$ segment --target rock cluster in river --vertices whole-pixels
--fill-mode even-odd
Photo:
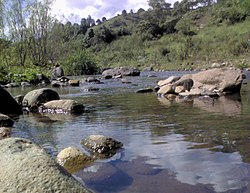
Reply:
[[[159,81],[158,84],[158,90],[157,94],[160,96],[163,96],[167,98],[173,98],[172,94],[178,95],[182,97],[199,96],[205,96],[218,97],[224,95],[238,93],[240,92],[241,86],[244,76],[240,69],[232,68],[218,68],[204,71],[193,74],[188,74],[181,77],[169,77],[168,79]]]

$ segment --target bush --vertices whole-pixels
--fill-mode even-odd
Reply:
[[[79,52],[75,52],[70,55],[62,62],[61,62],[66,75],[76,75],[74,76],[82,75],[86,75],[95,74],[98,70],[96,63],[94,62],[92,58],[87,52],[83,51],[77,51]]]

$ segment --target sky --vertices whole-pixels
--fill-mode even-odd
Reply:
[[[53,14],[57,15],[57,18],[62,21],[65,20],[69,20],[72,22],[78,22],[82,18],[87,18],[89,14],[90,16],[96,20],[105,17],[108,19],[113,17],[120,13],[125,9],[128,13],[132,8],[134,12],[137,12],[139,8],[142,8],[146,10],[149,8],[147,0],[56,0],[54,4],[53,5],[52,10]],[[166,0],[166,2],[173,4],[173,3],[178,0]]]

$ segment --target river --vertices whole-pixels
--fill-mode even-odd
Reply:
[[[123,84],[118,80],[103,80],[104,84],[82,84],[78,87],[52,88],[59,93],[62,99],[74,99],[84,104],[88,111],[80,115],[47,115],[29,114],[23,115],[16,121],[12,136],[28,138],[43,146],[53,158],[63,149],[70,146],[74,146],[89,154],[80,144],[80,140],[92,134],[100,134],[111,137],[123,143],[124,147],[109,159],[98,160],[91,166],[73,174],[77,179],[96,192],[107,193],[161,193],[242,192],[250,192],[250,88],[250,84],[243,84],[240,96],[228,98],[222,97],[218,100],[197,100],[185,102],[181,101],[171,103],[165,99],[156,97],[155,93],[145,94],[134,93],[137,89],[155,86],[158,80],[167,78],[171,75],[181,75],[181,72],[149,72],[156,77],[149,77],[145,71],[140,77],[127,77],[133,84]],[[13,95],[24,94],[35,88],[13,88],[8,90]],[[99,91],[86,91],[90,87],[98,88]]]

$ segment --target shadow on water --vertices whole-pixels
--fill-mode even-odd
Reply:
[[[173,74],[164,73],[160,74],[155,77],[150,78],[146,76],[128,78],[133,84],[125,85],[117,80],[108,80],[100,85],[82,85],[78,87],[56,88],[62,98],[72,98],[84,104],[89,111],[81,115],[24,115],[16,122],[13,135],[32,139],[44,147],[52,156],[56,156],[58,152],[64,148],[71,146],[77,147],[84,151],[80,144],[80,140],[92,134],[100,134],[113,137],[124,144],[123,151],[118,153],[112,158],[96,161],[94,165],[74,174],[79,179],[83,180],[86,185],[97,192],[168,192],[172,193],[179,192],[250,192],[250,128],[249,124],[250,112],[250,84],[243,85],[241,98],[234,98],[222,97],[218,99],[195,99],[191,101],[179,101],[171,102],[165,99],[157,98],[155,94],[136,94],[135,91],[140,88],[154,86],[158,80]],[[100,91],[87,92],[84,88],[89,86],[97,87]],[[18,89],[12,92],[18,93]]]

